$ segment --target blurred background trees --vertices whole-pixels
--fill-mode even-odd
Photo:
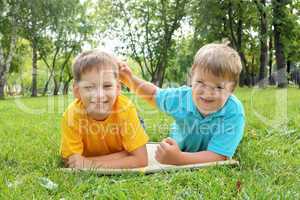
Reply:
[[[140,0],[47,0],[0,0],[0,99],[12,95],[21,95],[30,96],[68,94],[73,79],[71,66],[74,58],[81,50],[99,47],[107,48],[128,61],[137,74],[159,86],[169,83],[186,84],[187,76],[196,52],[202,45],[212,42],[228,41],[232,47],[237,50],[242,60],[243,68],[240,78],[240,86],[258,86],[263,88],[271,85],[282,88],[291,85],[300,85],[300,0],[251,0],[247,1],[237,0]]]

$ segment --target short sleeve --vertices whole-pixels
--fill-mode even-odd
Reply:
[[[64,158],[66,158],[74,154],[78,154],[82,155],[83,151],[83,143],[81,134],[74,129],[74,128],[75,127],[70,125],[75,123],[70,123],[67,113],[65,113],[62,120],[61,125],[61,135],[62,133],[61,140],[61,156]],[[72,117],[70,120],[73,120]]]
[[[237,148],[237,147],[241,140],[243,135],[245,123],[245,119],[243,114],[239,113],[235,114],[236,113],[233,113],[229,115],[224,117],[223,124],[219,129],[217,132],[215,132],[208,144],[208,150],[225,156],[231,158],[234,154]]]
[[[155,96],[156,100],[156,106],[162,111],[170,115],[175,115],[179,112],[181,112],[184,104],[186,102],[185,95],[182,94],[184,93],[182,89],[183,88],[168,88],[166,89],[158,89]]]
[[[122,135],[122,140],[123,146],[126,151],[131,152],[146,144],[148,142],[149,138],[141,124],[136,111],[135,107],[131,106],[130,106],[127,111],[126,110],[127,114],[122,116],[127,118],[123,120],[124,122],[121,135]]]

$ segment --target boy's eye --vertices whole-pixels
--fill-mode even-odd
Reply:
[[[215,87],[219,90],[223,90],[225,88],[221,86],[219,86]]]
[[[93,88],[93,86],[84,86],[85,89],[89,90]]]
[[[106,88],[111,88],[113,86],[110,84],[108,84],[103,86]]]

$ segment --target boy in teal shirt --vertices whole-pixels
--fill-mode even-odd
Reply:
[[[162,89],[133,75],[131,69],[124,63],[119,63],[121,78],[122,82],[126,85],[133,91],[151,104],[156,106],[162,111],[173,117],[175,121],[172,125],[170,137],[163,140],[158,147],[156,153],[155,158],[161,163],[179,165],[218,161],[229,159],[234,155],[236,149],[242,138],[244,129],[245,119],[244,109],[241,102],[232,94],[237,84],[242,67],[239,55],[235,50],[224,44],[208,44],[199,49],[195,56],[192,68],[191,87],[185,87]]]

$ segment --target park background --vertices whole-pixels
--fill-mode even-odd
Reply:
[[[131,0],[26,0],[0,0],[0,176],[0,199],[90,199],[96,197],[100,199],[255,199],[299,199],[300,149],[299,135],[300,107],[300,0]],[[174,173],[161,173],[149,176],[139,175],[129,175],[105,177],[87,173],[69,174],[59,171],[60,120],[64,110],[73,99],[72,92],[72,62],[76,55],[83,50],[94,48],[105,48],[126,59],[137,75],[161,87],[187,85],[189,71],[196,51],[206,43],[229,41],[231,46],[238,51],[242,61],[243,68],[236,94],[244,104],[247,118],[245,136],[234,158],[240,161],[239,167],[217,167],[191,171],[187,170]],[[146,130],[152,141],[159,141],[167,136],[172,119],[168,116],[151,107],[124,88],[124,94],[129,96],[135,103],[146,124]]]

